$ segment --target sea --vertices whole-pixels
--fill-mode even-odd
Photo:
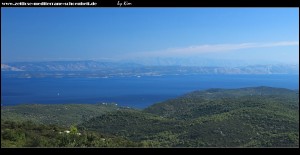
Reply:
[[[275,75],[270,75],[174,75],[158,76],[120,77],[98,78],[5,78],[1,77],[1,105],[36,104],[68,104],[73,103],[88,104],[103,103],[116,104],[121,106],[142,109],[159,102],[178,97],[187,93],[198,90],[203,90],[211,88],[223,88],[227,89],[234,88],[250,87],[265,86],[285,88],[295,90],[299,90],[299,75]]]

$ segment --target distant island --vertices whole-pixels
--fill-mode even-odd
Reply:
[[[293,64],[283,64],[261,65],[253,65],[231,66],[205,66],[207,65],[199,66],[186,66],[173,64],[167,65],[169,63],[163,63],[163,65],[143,65],[135,63],[115,62],[111,62],[95,61],[89,60],[91,61],[59,61],[37,62],[23,62],[7,63],[1,64],[1,70],[5,77],[29,78],[36,77],[34,78],[51,77],[85,77],[94,78],[123,77],[130,77],[134,76],[138,77],[143,76],[152,76],[175,75],[207,74],[299,74],[299,65]]]
[[[122,107],[112,103],[86,104],[29,104],[13,106],[1,106],[1,147],[299,147],[299,90],[293,90],[260,86],[262,87],[251,87],[236,89],[211,89],[200,91],[196,91],[189,93],[177,98],[154,104],[142,110],[135,109],[128,107]]]

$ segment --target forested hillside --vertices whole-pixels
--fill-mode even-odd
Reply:
[[[99,104],[25,104],[14,106],[1,106],[1,117],[3,120],[18,121],[28,121],[28,120],[39,123],[50,124],[55,124],[67,127],[73,124],[77,124],[85,120],[88,120],[96,116],[103,114],[107,112],[113,111],[122,108],[118,107],[114,104],[104,103]]]
[[[120,107],[113,104],[106,105],[102,104],[91,105],[87,104],[74,105],[69,104],[53,105],[25,105],[2,107],[1,112],[1,123],[1,139],[5,141],[0,145],[4,147],[42,146],[65,147],[63,146],[86,147],[92,146],[101,147],[210,147],[299,147],[299,91],[278,88],[264,87],[256,87],[252,88],[230,89],[213,89],[191,92],[180,97],[155,104],[143,110],[139,110]],[[76,144],[61,141],[63,135],[57,133],[76,126],[76,131],[83,134]],[[88,139],[89,132],[95,135],[93,146]],[[100,143],[101,137],[111,138],[110,143]],[[38,137],[42,138],[34,146],[33,137]],[[36,123],[28,123],[28,119]],[[13,136],[18,134],[17,138]],[[24,140],[24,134],[25,138],[30,140]]]

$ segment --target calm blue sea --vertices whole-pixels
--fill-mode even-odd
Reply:
[[[299,89],[299,75],[176,75],[172,76],[148,77],[124,77],[102,78],[31,78],[27,79],[23,78],[1,78],[1,105],[13,105],[29,103],[55,104],[72,103],[91,103],[114,102],[122,106],[126,106],[138,108],[144,108],[152,104],[176,97],[195,90],[202,90],[210,88],[235,88],[261,86],[266,86],[279,87],[291,89]]]

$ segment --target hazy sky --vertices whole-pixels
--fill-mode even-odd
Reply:
[[[202,57],[212,59],[231,59],[264,61],[268,60],[289,63],[299,63],[299,8],[294,8],[1,8],[1,62],[22,61],[70,60],[103,59],[124,59],[138,57]]]

